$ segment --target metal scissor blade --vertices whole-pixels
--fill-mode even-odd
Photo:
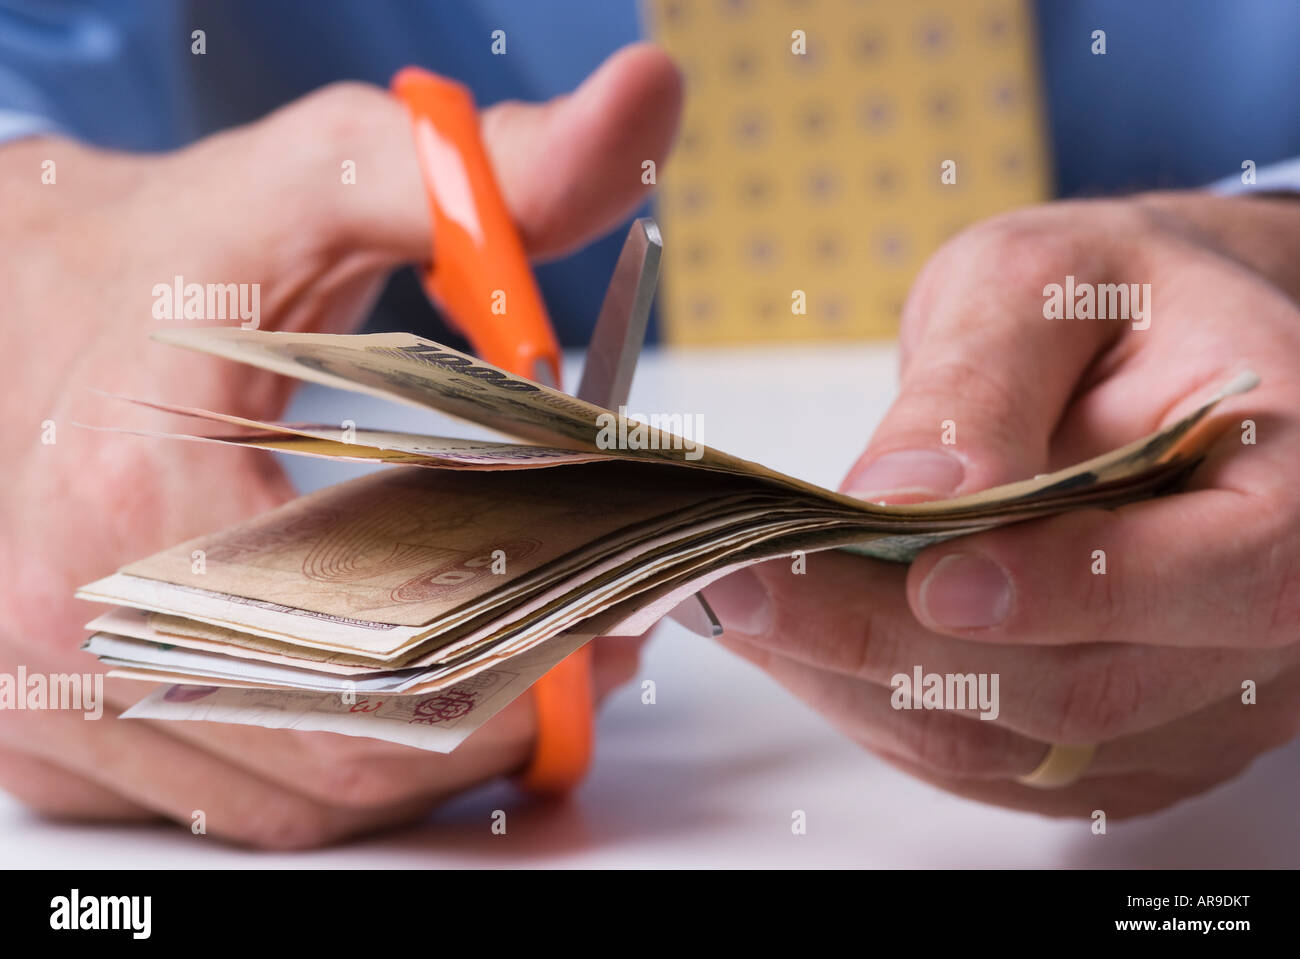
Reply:
[[[615,409],[626,404],[646,330],[658,279],[662,252],[662,239],[656,221],[643,217],[634,221],[622,249],[603,302],[588,349],[577,397],[607,409]],[[687,601],[677,608],[674,618],[700,635],[717,637],[723,634],[722,625],[701,594],[696,593],[694,603]]]
[[[614,409],[626,403],[637,361],[643,342],[658,279],[662,249],[660,231],[652,218],[639,218],[633,223],[621,252],[603,302],[590,343],[577,396],[607,409]]]
[[[696,593],[693,597],[684,601],[667,614],[666,618],[673,620],[695,634],[705,638],[715,638],[723,634],[723,627],[701,593]]]

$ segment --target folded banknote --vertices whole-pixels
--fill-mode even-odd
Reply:
[[[877,505],[834,492],[516,376],[459,352],[408,334],[344,335],[274,333],[221,328],[168,331],[159,340],[305,380],[433,409],[501,433],[501,441],[469,440],[360,428],[266,422],[149,399],[128,401],[203,428],[127,432],[392,466],[299,498],[262,515],[140,559],[77,591],[79,597],[117,607],[91,622],[86,648],[119,676],[168,684],[123,715],[227,722],[368,736],[448,752],[565,656],[599,635],[637,635],[703,585],[746,565],[799,551],[845,548],[880,560],[907,561],[932,542],[1083,507],[1113,507],[1174,489],[1223,428],[1209,413],[1222,397],[1252,389],[1258,378],[1245,371],[1191,412],[1157,432],[1070,468],[954,499],[905,505]]]

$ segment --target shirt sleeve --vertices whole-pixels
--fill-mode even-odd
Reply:
[[[0,0],[0,143],[34,135],[58,133],[100,146],[136,150],[164,149],[176,142],[192,114],[179,102],[186,89],[186,70],[192,66],[185,26],[189,4],[183,0],[135,0],[130,4],[100,0],[86,0],[76,3],[54,3],[49,0]]]
[[[0,109],[0,144],[28,137],[59,132],[59,126],[50,119],[36,114]]]
[[[10,67],[0,65],[0,144],[30,136],[59,132],[61,127],[55,118],[52,104],[32,83]],[[4,46],[9,46],[10,41],[6,41]]]
[[[1300,192],[1300,157],[1265,166],[1254,171],[1253,182],[1244,182],[1243,177],[1246,172],[1243,168],[1242,173],[1213,182],[1206,187],[1212,192],[1228,195],[1233,195],[1260,192]]]

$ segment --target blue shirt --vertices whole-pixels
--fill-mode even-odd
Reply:
[[[633,0],[0,0],[0,141],[53,129],[97,145],[137,151],[170,150],[223,127],[244,123],[325,83],[348,78],[383,85],[400,66],[418,64],[468,83],[482,106],[505,98],[544,99],[572,89],[613,50],[642,36]],[[1276,0],[1044,0],[1038,4],[1038,33],[1058,191],[1063,197],[1153,187],[1190,187],[1239,172],[1246,158],[1262,166],[1300,153],[1300,60],[1294,50],[1300,32],[1300,4]],[[624,232],[618,232],[567,259],[540,267],[539,278],[561,337],[569,345],[586,341]],[[453,341],[435,325],[413,274],[406,270],[391,283],[368,329],[421,329]],[[507,56],[491,54],[491,33],[506,31]],[[191,55],[191,31],[205,30],[206,55]],[[1106,30],[1107,54],[1091,53],[1093,30]]]

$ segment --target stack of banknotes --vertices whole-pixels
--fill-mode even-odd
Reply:
[[[931,542],[1079,507],[1110,507],[1167,491],[1194,466],[1219,431],[1208,412],[1221,397],[1254,387],[1254,375],[1245,372],[1193,413],[1152,435],[1077,466],[957,499],[887,507],[847,497],[606,410],[410,334],[344,335],[274,333],[220,328],[167,331],[156,339],[304,380],[435,409],[524,442],[469,440],[363,429],[263,422],[152,401],[130,400],[199,423],[194,433],[153,435],[393,466],[297,499],[265,514],[142,559],[78,590],[78,597],[115,607],[92,621],[86,647],[118,676],[166,684],[123,715],[159,719],[206,720],[369,736],[447,753],[564,657],[596,636],[640,634],[707,583],[746,564],[837,547],[892,561],[906,561]]]

